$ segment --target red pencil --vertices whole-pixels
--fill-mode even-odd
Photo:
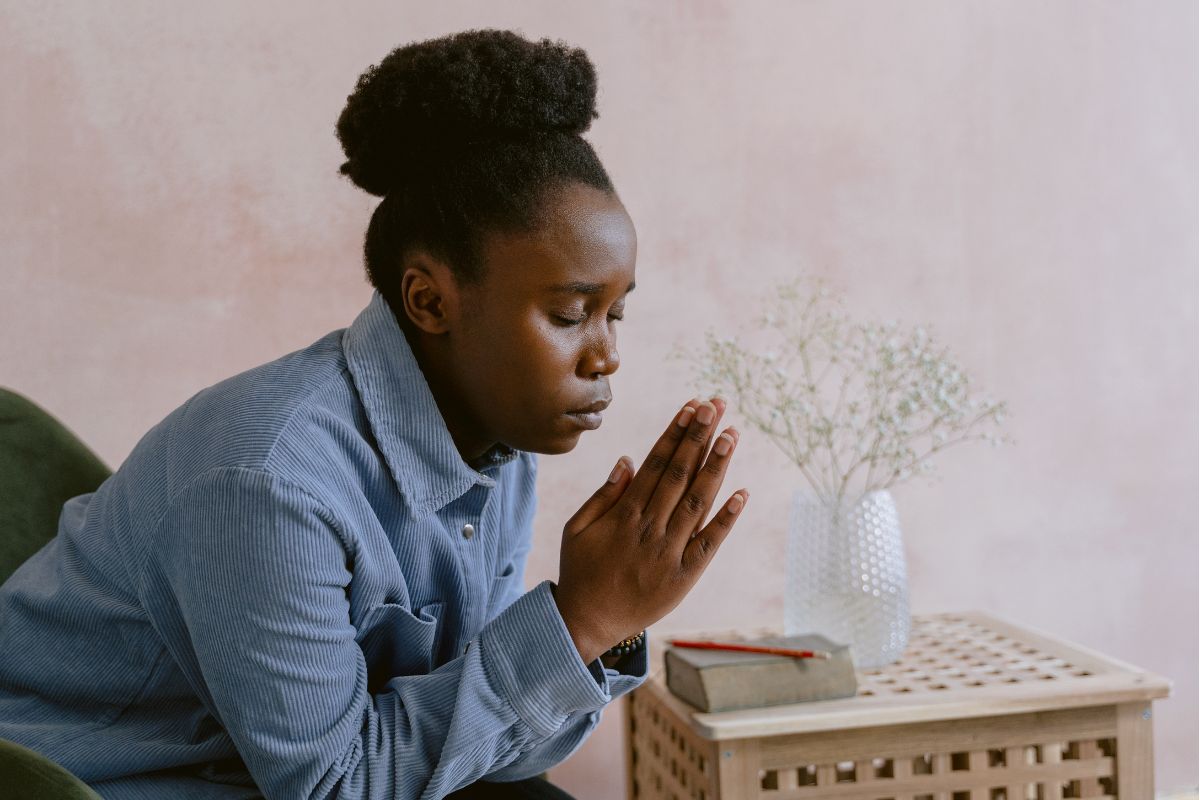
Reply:
[[[814,658],[827,659],[831,658],[831,653],[827,651],[798,650],[786,648],[746,645],[705,641],[669,640],[670,644],[677,647],[729,651],[759,653],[788,656],[799,658]]]

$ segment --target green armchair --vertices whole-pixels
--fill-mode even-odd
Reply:
[[[93,491],[112,473],[107,466],[69,430],[50,414],[20,394],[0,388],[0,536],[0,583],[4,582],[21,564],[56,535],[58,519],[64,503],[71,497]]]
[[[62,506],[70,497],[93,491],[112,473],[99,458],[54,417],[20,394],[0,388],[0,583],[4,582],[20,565],[55,536]],[[100,796],[70,772],[39,753],[14,742],[0,739],[0,782],[4,797],[13,800],[100,800]]]
[[[12,742],[0,738],[0,784],[5,787],[4,797],[14,800],[101,800],[99,795],[67,770],[36,752]]]

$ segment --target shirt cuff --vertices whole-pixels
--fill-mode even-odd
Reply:
[[[499,689],[523,720],[537,733],[547,737],[556,732],[572,712],[598,710],[612,700],[607,672],[598,658],[590,665],[585,665],[563,620],[551,592],[551,581],[545,580],[516,600],[482,629],[479,638],[482,658],[489,675],[495,679]]]

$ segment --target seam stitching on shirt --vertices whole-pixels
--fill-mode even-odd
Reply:
[[[357,557],[357,550],[338,517],[326,504],[297,482],[273,472],[260,468],[254,468],[237,465],[220,465],[205,470],[194,476],[170,498],[165,508],[153,525],[152,546],[156,546],[160,540],[158,531],[164,521],[171,512],[176,509],[180,498],[200,486],[206,481],[224,474],[241,473],[264,477],[269,481],[275,481],[284,486],[295,490],[314,504],[319,512],[325,512],[317,515],[332,528],[353,557]]]
[[[268,470],[273,462],[277,447],[284,436],[297,422],[302,412],[311,410],[314,399],[326,391],[336,381],[350,375],[352,384],[353,378],[345,361],[345,355],[344,350],[339,356],[339,360],[343,362],[339,370],[324,381],[313,387],[305,396],[303,402],[297,403],[288,416],[279,427],[275,437],[263,456],[263,468]]]

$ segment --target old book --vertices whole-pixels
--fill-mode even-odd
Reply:
[[[817,633],[792,636],[761,638],[735,643],[809,650],[827,650],[833,655],[829,660],[741,652],[669,647],[664,652],[667,686],[675,695],[704,711],[722,711],[846,697],[856,695],[857,681],[848,645],[836,643]]]

